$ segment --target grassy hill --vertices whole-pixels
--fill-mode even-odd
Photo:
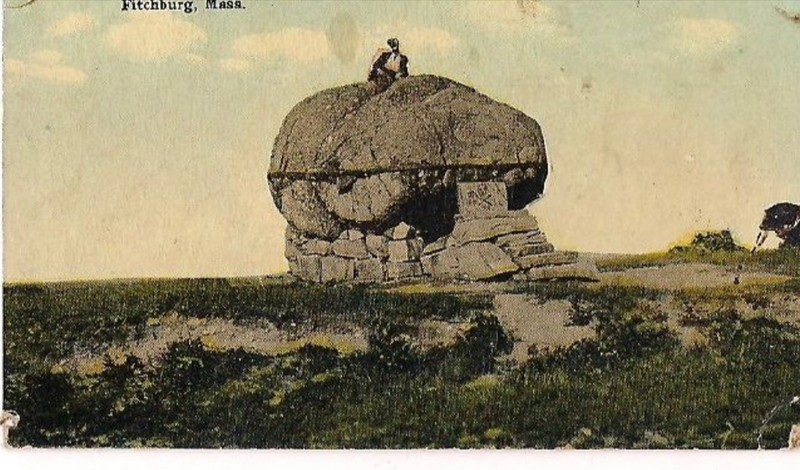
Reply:
[[[12,434],[12,445],[114,447],[350,448],[489,447],[755,448],[760,440],[764,448],[784,447],[791,423],[800,422],[800,407],[786,406],[766,424],[761,422],[773,408],[800,394],[800,259],[795,251],[784,250],[759,253],[676,253],[606,258],[598,262],[608,276],[596,284],[558,283],[370,287],[307,285],[280,278],[113,281],[108,282],[5,285],[4,292],[4,409],[15,409],[23,418]],[[565,328],[582,327],[591,333],[552,348],[526,342],[522,360],[512,359],[512,350],[519,350],[521,336],[498,310],[498,295],[514,296],[533,308],[561,306]],[[637,283],[639,268],[676,266],[686,273],[704,266],[719,266],[722,283],[684,287],[651,282]],[[747,282],[726,282],[740,273]]]

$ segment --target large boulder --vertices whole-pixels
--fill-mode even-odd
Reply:
[[[403,221],[419,229],[418,235],[428,243],[452,231],[457,208],[457,182],[503,182],[508,188],[509,209],[521,209],[542,195],[548,167],[542,131],[536,121],[517,110],[489,98],[466,86],[445,78],[431,75],[421,75],[402,79],[382,93],[374,94],[362,83],[324,90],[300,102],[287,116],[275,141],[268,178],[274,201],[291,226],[307,237],[334,241],[344,229],[357,229],[377,235]]]

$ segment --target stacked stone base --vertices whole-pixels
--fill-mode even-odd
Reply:
[[[502,212],[486,217],[473,217],[457,216],[454,229],[450,234],[426,245],[412,226],[402,223],[382,234],[365,234],[356,230],[346,230],[333,242],[305,237],[290,228],[287,232],[286,256],[289,261],[290,273],[302,280],[325,283],[334,282],[376,283],[420,279],[471,281],[505,280],[536,281],[567,278],[571,279],[596,280],[598,275],[596,267],[589,262],[579,260],[577,253],[556,251],[541,231],[535,218],[523,210]]]
[[[424,276],[420,259],[424,246],[424,241],[417,236],[413,227],[403,223],[382,234],[365,234],[357,230],[347,230],[341,233],[338,239],[332,242],[303,236],[291,228],[287,229],[286,244],[286,256],[289,262],[289,272],[299,279],[315,282],[337,282],[378,283],[419,278]]]
[[[451,234],[425,247],[422,259],[424,272],[433,278],[474,281],[501,279],[528,280],[544,280],[569,278],[591,280],[597,280],[598,273],[595,266],[579,259],[577,253],[556,251],[541,231],[535,218],[522,209],[521,211],[505,211],[485,217],[471,217],[457,216],[454,229]]]

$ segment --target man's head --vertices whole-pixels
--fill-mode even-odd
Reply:
[[[391,38],[387,40],[387,44],[388,44],[392,51],[396,52],[399,51],[399,40],[396,38]]]

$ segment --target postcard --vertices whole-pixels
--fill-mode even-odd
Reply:
[[[800,449],[800,54],[800,2],[512,1],[8,0],[4,3],[3,122],[3,443],[14,448],[381,449]]]

